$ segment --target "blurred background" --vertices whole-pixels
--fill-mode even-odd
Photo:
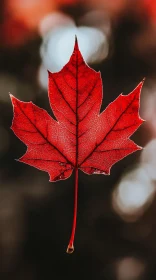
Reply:
[[[69,279],[126,280],[137,280],[156,279],[156,104],[156,0],[50,0],[0,0],[1,23],[0,28],[0,279],[17,280]],[[71,231],[73,212],[74,176],[67,180],[49,184],[49,175],[30,166],[14,161],[25,153],[26,147],[13,133],[10,129],[13,113],[9,96],[9,92],[24,101],[30,101],[45,109],[51,114],[47,93],[47,69],[54,72],[59,71],[68,60],[73,50],[75,35],[77,35],[80,49],[87,63],[94,69],[102,73],[104,95],[102,110],[121,93],[127,94],[132,91],[141,80],[146,77],[142,92],[140,115],[146,121],[132,137],[135,142],[146,148],[127,157],[112,167],[110,176],[96,175],[89,176],[80,172],[79,179],[78,219],[75,243],[75,252],[71,255],[65,254]]]

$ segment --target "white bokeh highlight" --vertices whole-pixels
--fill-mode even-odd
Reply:
[[[133,280],[142,279],[142,278],[144,275],[145,269],[146,271],[146,266],[144,262],[137,258],[129,256],[126,257],[117,261],[115,265],[116,277],[117,280]]]
[[[152,202],[155,192],[155,186],[150,176],[150,174],[147,169],[147,165],[145,164],[140,164],[138,167],[128,173],[124,176],[123,177],[115,189],[113,193],[112,202],[113,200],[113,207],[116,212],[125,220],[129,221],[133,221],[140,217],[144,212],[148,205]]]
[[[99,30],[95,28],[89,27],[78,27],[80,28],[74,27],[69,26],[67,27],[61,27],[56,29],[50,33],[48,33],[44,40],[40,50],[42,60],[44,65],[50,70],[55,72],[60,71],[63,66],[67,63],[73,51],[75,40],[75,36],[77,36],[80,50],[85,60],[90,63],[97,62],[101,57],[105,58],[108,53],[108,46],[106,40],[106,38],[103,33]]]
[[[58,11],[46,15],[40,22],[38,29],[40,35],[44,38],[45,35],[52,30],[54,30],[56,28],[63,26],[75,26],[75,22],[74,22],[73,18],[61,12],[59,12]]]

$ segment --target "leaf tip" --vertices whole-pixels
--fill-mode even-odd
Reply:
[[[140,83],[138,84],[137,88],[141,89],[140,90],[141,93],[141,91],[143,86],[146,78],[144,77]]]
[[[9,95],[12,102],[14,98],[15,98],[9,91]]]
[[[146,77],[144,77],[142,81],[142,83],[145,81]]]
[[[22,157],[18,159],[13,159],[17,162],[22,162],[21,159]]]
[[[144,148],[138,145],[137,146],[137,150],[142,150]]]
[[[79,50],[78,39],[76,34],[75,36],[75,40],[74,51]]]
[[[53,74],[51,73],[50,70],[47,69],[48,75],[49,75]]]
[[[78,45],[78,39],[76,33],[75,35],[75,45],[77,43]]]
[[[9,96],[10,94],[10,100],[11,98],[12,105],[16,105],[17,101],[18,102],[20,101],[14,96],[10,93]]]
[[[144,119],[140,117],[141,123],[141,124],[147,121],[147,120]]]

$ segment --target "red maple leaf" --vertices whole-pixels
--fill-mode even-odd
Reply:
[[[140,94],[143,82],[142,82],[129,94],[125,96],[121,94],[114,102],[110,103],[108,107],[100,114],[100,109],[102,101],[102,82],[100,74],[96,72],[87,66],[79,50],[77,40],[76,40],[73,53],[69,61],[59,73],[49,73],[49,94],[50,104],[57,121],[52,118],[46,111],[38,107],[31,102],[23,102],[12,96],[11,97],[14,108],[14,119],[11,127],[17,137],[27,145],[27,152],[18,160],[42,170],[48,172],[50,176],[50,181],[55,181],[68,178],[75,169],[75,183],[74,214],[72,232],[67,251],[69,253],[73,252],[74,248],[73,246],[76,226],[77,206],[78,180],[78,169],[88,174],[109,174],[111,166],[129,154],[141,149],[129,138],[142,123],[143,121],[139,116],[139,108]]]

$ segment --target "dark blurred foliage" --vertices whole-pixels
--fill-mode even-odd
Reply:
[[[0,163],[0,279],[16,280],[70,279],[125,280],[137,280],[156,279],[156,227],[155,218],[156,202],[155,198],[149,207],[139,219],[130,223],[123,220],[112,208],[112,193],[122,175],[133,167],[139,160],[140,152],[134,153],[113,166],[110,176],[96,175],[88,176],[80,171],[79,176],[78,218],[75,245],[75,252],[71,255],[65,254],[70,235],[73,214],[74,174],[67,180],[55,183],[49,183],[47,174],[14,160],[23,155],[26,148],[10,129],[13,113],[8,93],[10,92],[24,101],[32,100],[35,104],[45,109],[51,114],[48,97],[44,90],[38,84],[37,75],[40,59],[39,51],[41,39],[37,32],[19,21],[8,16],[8,23],[5,16],[6,10],[5,1],[1,1],[1,13],[3,24],[1,32],[0,63]],[[101,71],[104,88],[104,97],[101,111],[122,92],[129,93],[146,76],[145,86],[151,77],[156,77],[156,38],[152,42],[152,51],[150,47],[150,41],[156,34],[154,25],[148,20],[150,12],[144,17],[135,11],[134,5],[131,9],[126,9],[112,20],[112,32],[109,44],[109,53],[107,58],[99,64],[90,65],[95,69]],[[116,267],[118,261],[128,257],[139,259],[145,266],[144,272],[135,278],[117,278]],[[77,19],[84,14],[87,9],[93,9],[93,2],[91,6],[87,0],[85,4],[77,2],[74,6],[71,0],[66,3],[59,2],[57,8]],[[144,123],[132,138],[138,145],[144,146],[150,139],[148,126]],[[139,49],[135,50],[135,46],[138,36],[145,36],[146,49],[144,54],[144,49],[139,50],[140,44],[136,43]],[[151,33],[146,33],[147,26]],[[10,27],[14,33],[10,33]]]

